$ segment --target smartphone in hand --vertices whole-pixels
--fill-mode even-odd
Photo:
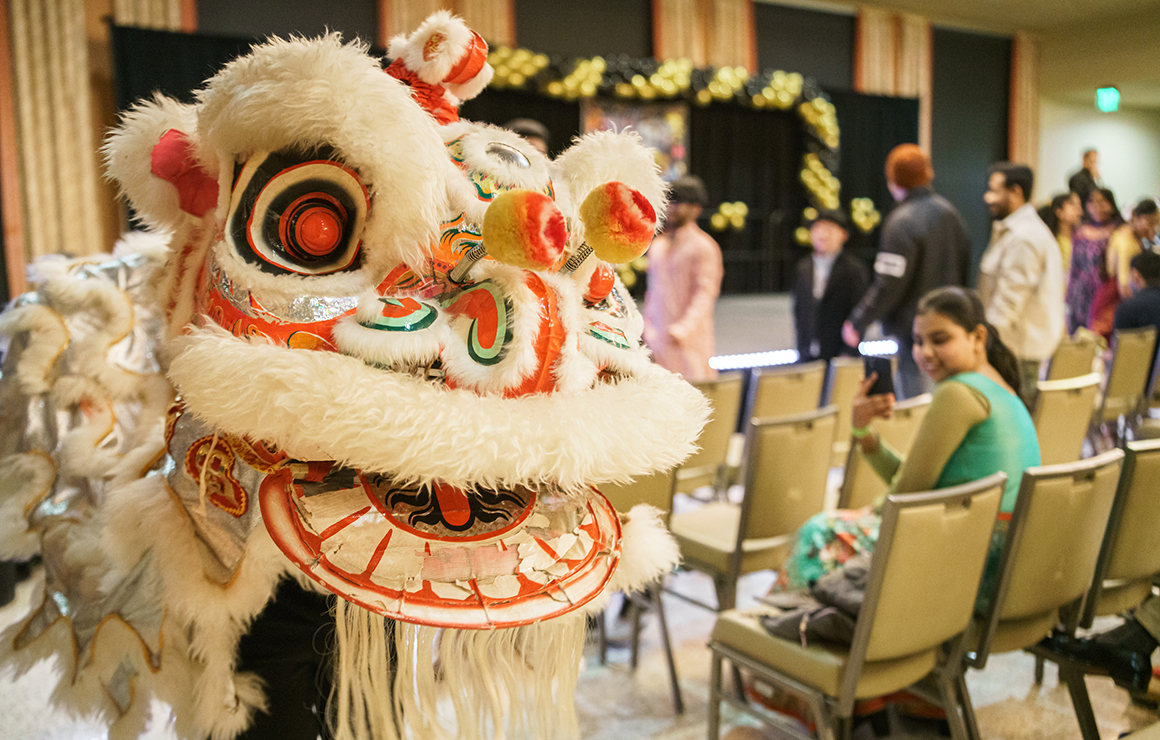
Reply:
[[[894,384],[892,374],[892,363],[890,357],[882,356],[864,356],[865,378],[877,372],[877,378],[867,395],[878,395],[894,393]]]

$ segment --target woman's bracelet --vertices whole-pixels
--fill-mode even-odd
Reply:
[[[851,431],[851,436],[855,439],[862,439],[870,435],[871,429],[869,425],[861,427],[853,427]]]

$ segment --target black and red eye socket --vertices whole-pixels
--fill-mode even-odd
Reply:
[[[239,255],[266,272],[320,275],[358,268],[360,239],[369,208],[367,192],[356,172],[328,157],[331,152],[317,151],[303,154],[283,152],[255,155],[244,166],[236,184],[231,207],[229,238]]]

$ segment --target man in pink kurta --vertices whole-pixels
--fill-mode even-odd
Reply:
[[[645,299],[645,340],[658,364],[683,376],[686,380],[697,381],[715,377],[716,373],[708,364],[714,350],[714,306],[720,290],[723,272],[722,256],[718,244],[696,224],[696,220],[707,200],[704,185],[698,177],[686,176],[673,182],[664,231],[649,248],[648,287]]]

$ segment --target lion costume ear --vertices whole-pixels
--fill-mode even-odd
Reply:
[[[467,27],[463,20],[446,11],[438,11],[430,16],[412,34],[396,36],[389,43],[388,54],[391,58],[402,61],[406,67],[425,83],[440,86],[462,101],[475,97],[486,87],[493,75],[493,70],[487,62],[488,46],[481,36]]]
[[[139,217],[152,229],[174,230],[187,218],[201,219],[218,205],[218,168],[215,162],[207,161],[197,144],[197,117],[195,108],[158,95],[151,101],[140,103],[124,115],[119,126],[110,133],[103,148],[108,175],[115,180]]]

